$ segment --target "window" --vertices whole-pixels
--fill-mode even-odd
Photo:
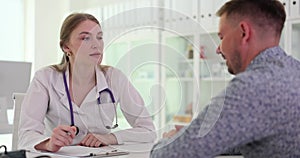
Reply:
[[[1,37],[0,40],[1,44],[0,51],[0,60],[22,61],[24,61],[24,15],[23,0],[0,0],[0,8],[1,22],[2,20],[0,32]]]

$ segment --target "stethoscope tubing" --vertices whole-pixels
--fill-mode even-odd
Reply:
[[[114,129],[118,127],[118,120],[117,115],[116,104],[115,99],[112,92],[109,88],[107,88],[103,89],[103,90],[99,92],[98,104],[101,104],[100,98],[100,94],[103,92],[105,92],[109,93],[109,95],[113,104],[114,104],[114,110],[116,117],[116,121],[115,125],[111,126],[113,127],[109,126],[104,126],[108,129]]]
[[[70,111],[71,125],[71,126],[75,126],[74,119],[73,108],[70,94],[67,84],[66,77],[65,73],[63,73],[64,77],[63,76],[64,82],[65,90],[67,94],[69,105]]]
[[[76,127],[76,136],[79,132],[79,128],[75,125],[74,118],[74,116],[73,107],[70,94],[69,89],[67,85],[67,82],[65,72],[63,74],[63,78],[64,82],[65,90],[67,94],[68,101],[70,110],[70,114],[71,124],[70,126],[72,126]],[[100,94],[103,92],[107,92],[109,95],[113,104],[114,104],[114,108],[116,117],[116,121],[115,126],[114,124],[111,128],[111,126],[104,126],[108,129],[114,129],[118,127],[117,114],[116,106],[115,103],[115,99],[111,91],[107,88],[105,88],[105,89],[99,92],[99,98],[97,100],[98,104],[101,104],[100,98]]]

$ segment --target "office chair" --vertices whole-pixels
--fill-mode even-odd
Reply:
[[[19,121],[20,117],[21,105],[23,101],[23,100],[26,95],[25,93],[13,93],[14,107],[14,112],[13,127],[12,144],[12,150],[17,150],[18,144],[18,137]]]

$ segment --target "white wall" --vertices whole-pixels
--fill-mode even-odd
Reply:
[[[95,0],[76,0],[76,2],[71,0],[25,0],[25,39],[25,57],[27,61],[33,61],[33,72],[45,66],[59,63],[61,59],[63,53],[59,47],[59,36],[60,28],[64,19],[69,13],[77,11],[84,11],[89,8],[98,7],[105,4],[119,2],[120,0],[103,1]]]
[[[34,63],[33,68],[33,72],[39,69],[39,68],[60,62],[60,58],[62,57],[62,52],[59,47],[59,35],[60,29],[62,22],[65,17],[69,12],[70,0],[26,0],[25,5],[25,33],[25,50],[26,58],[30,59]]]
[[[76,0],[76,3],[70,3],[70,9],[73,10],[84,10],[90,8],[100,7],[108,4],[117,3],[121,3],[125,1],[123,0]],[[125,0],[128,1],[133,1],[131,0]]]

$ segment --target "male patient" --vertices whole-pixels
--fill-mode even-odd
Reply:
[[[151,157],[155,158],[182,157],[193,157],[208,158],[217,156],[231,149],[238,149],[245,158],[273,158],[300,157],[300,66],[300,62],[293,58],[287,55],[283,49],[279,47],[280,38],[286,17],[284,6],[277,0],[230,0],[217,11],[217,14],[220,18],[218,35],[221,41],[216,52],[223,57],[230,73],[236,75],[223,92],[213,98],[208,106],[192,121],[190,125],[184,128],[175,130],[164,134],[165,138],[155,145],[151,152]]]

